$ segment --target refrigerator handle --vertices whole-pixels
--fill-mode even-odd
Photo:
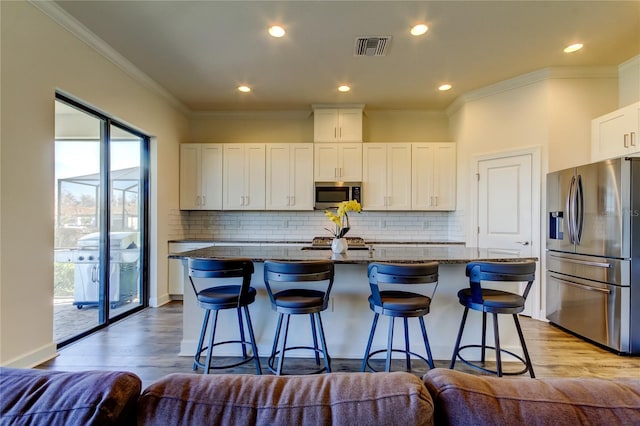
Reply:
[[[575,176],[572,177],[566,202],[567,220],[567,229],[570,243],[575,243],[573,233],[573,207],[574,209],[573,197],[575,180]]]
[[[584,218],[584,202],[583,187],[582,182],[581,175],[578,175],[576,189],[576,217],[575,230],[576,228],[575,239],[577,244],[580,244],[583,230]]]

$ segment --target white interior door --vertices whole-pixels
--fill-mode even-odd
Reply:
[[[479,160],[477,164],[478,184],[478,214],[477,218],[478,230],[478,247],[487,249],[495,253],[503,254],[507,257],[512,256],[537,256],[534,248],[539,246],[536,241],[539,231],[538,216],[535,212],[538,204],[534,181],[533,155],[528,153],[517,155],[508,155]],[[537,271],[537,278],[529,296],[524,314],[533,316],[539,305],[539,279],[540,271]]]

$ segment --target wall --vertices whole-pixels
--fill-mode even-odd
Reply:
[[[162,96],[137,82],[120,68],[63,28],[30,3],[20,2],[0,2],[1,32],[1,168],[0,253],[0,364],[25,367],[32,366],[54,356],[56,349],[53,341],[52,308],[53,290],[54,109],[55,90],[59,89],[153,136],[152,147],[152,190],[150,206],[154,213],[151,241],[151,295],[156,304],[168,298],[166,247],[169,212],[178,206],[178,170],[179,142],[185,139],[188,128],[187,117]]]

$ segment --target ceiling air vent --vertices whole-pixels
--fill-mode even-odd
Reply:
[[[392,37],[390,36],[371,36],[367,37],[360,37],[356,38],[354,50],[354,56],[385,56]]]

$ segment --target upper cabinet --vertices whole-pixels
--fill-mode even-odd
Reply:
[[[362,137],[363,113],[362,108],[314,108],[314,142],[362,142]]]
[[[632,155],[640,153],[640,143],[638,139],[640,131],[640,102],[638,102],[592,120],[591,160],[594,162],[616,157]]]
[[[222,210],[222,144],[180,144],[180,210]]]
[[[456,188],[456,143],[413,143],[412,148],[412,210],[427,210],[450,211],[455,210]]]
[[[411,167],[412,147],[410,143],[365,143],[363,147],[363,210],[411,210]]]
[[[236,144],[223,144],[224,195],[223,210],[265,210],[265,144],[255,143],[238,143]]]
[[[313,190],[313,144],[307,143],[271,143],[266,145],[266,210],[313,210],[314,197]]]
[[[362,143],[319,143],[314,145],[314,181],[331,181],[360,182],[362,179]]]

